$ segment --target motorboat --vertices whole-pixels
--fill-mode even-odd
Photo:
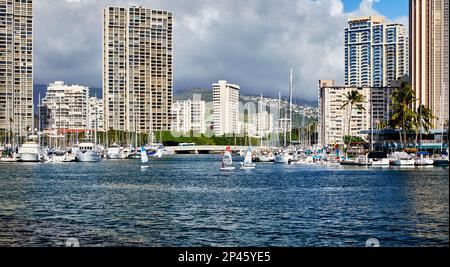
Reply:
[[[39,144],[35,142],[30,141],[25,143],[19,148],[18,153],[19,161],[22,162],[39,162],[42,160],[43,154]]]
[[[367,157],[370,164],[374,167],[382,167],[389,166],[390,164],[390,160],[389,160],[387,155],[385,152],[381,152],[373,151],[374,152],[370,152]]]
[[[259,154],[256,159],[258,161],[256,162],[267,163],[274,162],[274,157],[272,153],[273,152],[263,152]]]
[[[392,154],[389,160],[390,160],[390,165],[393,166],[415,166],[415,161],[408,153],[404,152],[396,152]]]
[[[434,160],[434,166],[449,166],[449,160],[448,156],[446,157],[442,157]]]
[[[101,161],[101,156],[93,143],[80,143],[78,149],[76,152],[76,161],[81,162],[97,162]]]
[[[370,166],[371,164],[367,157],[368,156],[361,155],[357,158],[353,160],[349,159],[343,159],[340,163],[340,165],[347,166]]]
[[[124,159],[125,157],[124,158],[123,148],[117,145],[112,145],[112,146],[108,148],[106,155],[107,159]]]
[[[276,154],[274,158],[274,162],[276,163],[283,164],[287,164],[294,159],[294,155],[290,153],[286,150],[285,150]]]
[[[429,157],[430,154],[427,152],[418,152],[419,158],[415,160],[415,166],[433,166],[434,164],[434,160],[430,158]]]

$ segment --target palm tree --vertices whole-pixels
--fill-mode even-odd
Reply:
[[[413,128],[413,124],[415,116],[415,111],[411,108],[415,100],[415,94],[411,87],[407,82],[402,82],[401,87],[394,91],[392,95],[392,109],[391,126],[395,129],[400,129],[399,136],[400,134],[400,141],[403,145],[404,149],[408,148],[407,147],[407,134],[408,130]],[[401,137],[403,132],[403,138]]]
[[[421,105],[415,114],[414,120],[413,127],[416,133],[415,142],[417,145],[418,137],[420,132],[425,131],[427,134],[433,127],[433,121],[434,117],[431,110],[423,105]]]
[[[350,138],[349,143],[347,146],[346,153],[346,158],[348,154],[348,148],[351,144],[352,140],[351,129],[351,124],[352,114],[355,107],[359,110],[365,110],[365,109],[362,104],[364,101],[364,97],[359,91],[355,90],[352,91],[347,93],[346,99],[344,104],[340,108],[343,109],[347,107],[349,107],[348,120],[348,125],[347,134]],[[344,137],[344,145],[345,143],[345,135]]]

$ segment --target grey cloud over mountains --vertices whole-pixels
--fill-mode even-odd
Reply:
[[[102,80],[102,9],[109,5],[122,6],[143,5],[149,8],[169,10],[174,12],[174,66],[175,90],[190,88],[209,88],[213,82],[223,79],[240,84],[243,92],[249,94],[277,95],[279,90],[287,94],[289,67],[293,66],[295,75],[294,82],[296,98],[315,99],[317,95],[317,83],[319,79],[332,79],[343,83],[344,67],[344,31],[349,17],[377,14],[370,0],[363,1],[358,10],[352,13],[345,13],[341,0],[179,0],[165,1],[159,0],[135,1],[65,0],[37,0],[35,4],[35,33],[34,37],[35,61],[35,83],[47,83],[58,80],[101,88]],[[407,23],[407,18],[398,18],[398,22]]]

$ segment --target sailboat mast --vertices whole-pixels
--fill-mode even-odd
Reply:
[[[95,126],[95,148],[97,148],[97,138],[98,124],[97,125],[98,121],[98,106],[96,106],[96,111]]]
[[[293,69],[291,66],[290,71],[290,78],[289,101],[289,138],[290,144],[292,141],[292,128],[293,124],[292,119],[292,114],[293,96]]]
[[[266,118],[262,115],[264,114],[263,109],[263,96],[261,93],[260,112],[260,116],[259,121],[260,119],[260,125],[264,118],[264,124],[266,124]],[[261,129],[261,128],[259,129],[260,131],[260,144],[262,148],[263,145],[263,130],[264,130],[266,129]]]
[[[373,126],[374,128],[374,124],[373,117],[374,119],[373,108],[373,100],[370,106],[371,106],[371,120],[370,118],[371,124],[371,151],[374,151],[374,139],[373,141],[374,135],[374,131]]]
[[[38,143],[40,148],[41,146],[41,97],[39,93],[38,100],[38,122],[39,124],[37,130],[38,128]]]
[[[445,89],[445,83],[442,79],[442,88],[441,95],[442,93],[441,100],[440,116],[441,128],[442,131],[441,136],[441,152],[443,151],[444,145],[444,122],[443,113],[444,115],[443,109],[445,108],[444,105]]]

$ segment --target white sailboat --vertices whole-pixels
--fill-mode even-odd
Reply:
[[[221,168],[219,168],[223,171],[235,170],[235,167],[232,166],[233,161],[232,160],[231,147],[227,147],[226,152],[225,151],[224,155]]]
[[[252,151],[251,147],[249,147],[246,152],[244,162],[241,163],[241,169],[255,169],[257,165],[252,162]]]
[[[142,166],[141,164],[141,169],[145,169],[149,168],[149,165],[146,165],[149,161],[146,149],[144,148],[146,147],[141,147],[141,160]]]
[[[162,147],[158,147],[155,154],[154,153],[154,157],[159,159],[163,157],[164,153],[164,151]]]

